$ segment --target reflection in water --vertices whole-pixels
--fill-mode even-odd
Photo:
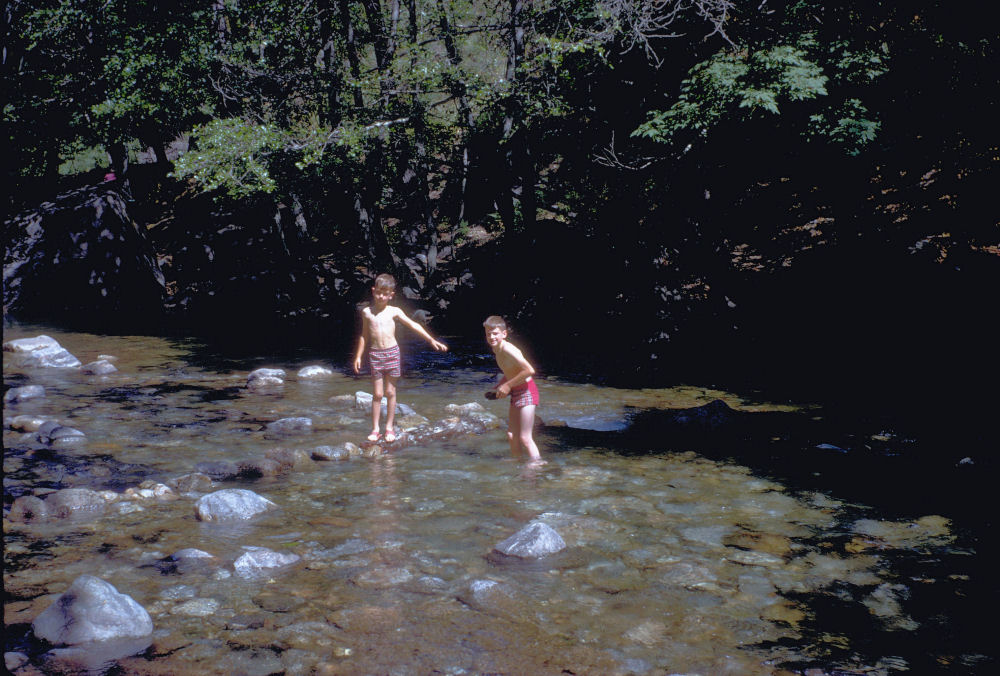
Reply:
[[[908,655],[896,635],[915,636],[931,618],[914,616],[907,608],[913,585],[948,585],[949,581],[920,575],[921,562],[956,556],[948,521],[933,516],[906,522],[885,522],[823,493],[798,494],[743,467],[677,449],[633,457],[586,446],[545,449],[559,437],[539,435],[549,465],[531,468],[511,460],[501,430],[340,461],[303,461],[257,478],[216,480],[212,489],[241,486],[277,502],[280,509],[237,524],[198,523],[193,512],[194,493],[131,501],[120,495],[144,481],[164,482],[192,472],[198,463],[261,463],[261,457],[364,439],[367,413],[335,398],[365,389],[363,382],[341,372],[317,381],[295,378],[299,363],[271,363],[289,373],[284,386],[255,393],[246,389],[247,371],[212,370],[210,360],[190,358],[193,347],[162,339],[62,333],[20,327],[4,340],[46,332],[86,363],[102,353],[116,356],[117,373],[90,377],[73,370],[23,368],[5,358],[6,384],[43,384],[47,396],[5,407],[5,509],[15,497],[77,486],[117,493],[102,514],[81,521],[5,522],[5,623],[23,628],[9,633],[7,650],[34,650],[25,626],[80,574],[97,574],[148,608],[156,628],[150,650],[119,662],[125,672],[190,673],[643,673],[768,674],[819,666],[859,673],[905,671],[931,650],[926,644]],[[622,428],[627,410],[694,407],[720,397],[742,410],[772,410],[719,392],[690,388],[627,391],[546,380],[541,418],[594,430]],[[448,403],[479,402],[492,372],[465,367],[411,372],[398,397],[431,421],[446,418]],[[495,545],[534,519],[548,524],[563,536],[569,549],[541,562],[500,563],[487,556]],[[300,555],[300,562],[259,579],[243,580],[231,565],[247,546]],[[12,420],[16,414],[51,419],[85,432],[86,442],[66,447],[47,446]],[[214,557],[209,565],[166,569],[157,563],[184,547],[204,550]],[[312,432],[275,436],[266,424],[293,415],[312,419]],[[909,578],[892,567],[899,554],[908,558]],[[502,418],[506,401],[488,409]],[[976,655],[951,656],[972,666]]]

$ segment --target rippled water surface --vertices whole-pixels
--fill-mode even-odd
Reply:
[[[234,525],[197,521],[193,494],[112,501],[103,515],[87,519],[4,523],[7,650],[22,651],[45,670],[59,661],[32,652],[29,623],[82,573],[97,575],[145,606],[155,623],[151,644],[140,654],[117,659],[116,673],[463,674],[757,674],[817,672],[890,673],[908,671],[918,655],[905,653],[906,637],[934,618],[913,613],[908,604],[914,586],[938,585],[942,600],[958,592],[961,574],[939,579],[925,572],[945,558],[967,556],[946,519],[929,514],[903,522],[885,521],[831,493],[797,492],[741,466],[708,459],[664,441],[662,453],[625,454],[603,444],[568,446],[556,432],[565,426],[612,432],[626,426],[632,410],[691,408],[718,399],[745,411],[792,410],[704,389],[622,390],[541,378],[543,428],[537,436],[548,465],[531,470],[510,459],[502,429],[337,461],[307,463],[281,475],[213,485],[250,489],[277,503],[280,509]],[[345,372],[346,355],[331,355],[332,377],[297,378],[299,368],[323,361],[207,356],[197,343],[162,338],[101,336],[18,325],[5,333],[4,341],[46,332],[85,363],[110,354],[118,371],[106,376],[86,376],[77,369],[27,368],[5,352],[4,385],[43,384],[47,396],[5,406],[5,511],[15,498],[74,486],[123,493],[147,480],[166,483],[205,462],[254,459],[278,447],[304,450],[362,440],[368,429],[368,413],[330,399],[370,388],[368,381]],[[417,360],[401,382],[399,400],[433,423],[451,416],[446,405],[479,402],[501,417],[507,406],[481,397],[496,371],[485,354],[431,355]],[[560,532],[568,549],[538,562],[500,561],[489,555],[495,545],[535,519]],[[13,415],[49,418],[86,433],[86,443],[55,449],[8,425]],[[300,561],[263,577],[243,579],[232,566],[248,545],[297,554]],[[162,565],[162,559],[183,548],[201,548],[217,558],[209,565],[182,572]],[[277,389],[254,392],[246,388],[248,373],[259,366],[284,368],[288,379]],[[264,426],[291,415],[309,417],[314,429],[305,434],[274,438]],[[972,669],[979,655],[943,655],[937,662]],[[77,657],[77,663],[101,671],[109,667]],[[411,355],[425,346],[406,345]]]

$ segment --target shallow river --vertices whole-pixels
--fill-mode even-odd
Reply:
[[[948,599],[964,593],[961,561],[974,556],[946,518],[926,513],[893,522],[829,492],[795,490],[743,466],[712,460],[664,440],[661,453],[618,453],[612,444],[568,445],[560,429],[615,430],[625,426],[632,411],[693,408],[720,398],[738,411],[795,409],[695,387],[648,390],[611,389],[542,376],[539,445],[549,464],[533,470],[511,460],[502,428],[340,461],[316,461],[272,477],[217,482],[209,489],[247,488],[277,503],[279,509],[234,525],[197,521],[193,493],[110,502],[102,516],[12,524],[6,514],[14,498],[72,487],[123,492],[147,480],[166,483],[203,463],[257,458],[276,447],[305,450],[363,440],[369,414],[333,398],[371,389],[368,382],[347,372],[348,356],[232,358],[212,353],[195,341],[133,336],[100,336],[18,325],[5,331],[4,341],[46,333],[85,363],[110,354],[118,371],[104,376],[85,375],[78,369],[24,367],[5,352],[4,387],[43,384],[47,395],[4,407],[5,649],[31,657],[18,673],[46,673],[86,666],[96,673],[221,674],[639,674],[924,673],[931,667],[972,674],[985,656],[910,639],[942,618]],[[29,624],[76,578],[84,573],[99,576],[139,602],[151,615],[155,630],[145,651],[102,664],[100,658],[45,656],[32,640]],[[451,417],[446,405],[476,402],[503,418],[507,404],[482,399],[497,372],[485,346],[438,356],[412,343],[398,399],[432,422]],[[538,561],[501,560],[489,554],[497,544],[535,519],[551,525],[569,545],[564,551]],[[86,433],[85,443],[54,449],[8,424],[15,414],[48,418]],[[301,557],[291,565],[248,580],[233,568],[244,547],[263,547]],[[163,559],[187,547],[214,554],[213,564],[184,571],[164,565]],[[284,386],[255,392],[247,388],[247,373],[261,366],[286,369]],[[275,438],[264,426],[293,415],[312,419],[312,432]],[[329,366],[333,376],[299,379],[297,370],[312,363]],[[942,607],[910,603],[929,588]]]

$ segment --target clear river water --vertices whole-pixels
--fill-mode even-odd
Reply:
[[[968,598],[982,588],[975,544],[951,518],[931,511],[892,516],[839,494],[837,485],[798,487],[739,463],[740,441],[724,437],[733,447],[711,455],[686,447],[665,430],[649,432],[642,453],[619,444],[637,413],[689,411],[718,400],[745,414],[814,415],[808,403],[768,402],[695,386],[623,390],[542,374],[537,441],[548,464],[530,469],[510,458],[502,427],[326,461],[311,461],[274,475],[217,481],[201,493],[237,486],[274,501],[279,509],[236,523],[198,521],[193,507],[199,491],[133,499],[125,493],[147,481],[166,484],[203,463],[244,461],[280,448],[306,450],[361,441],[368,432],[368,411],[343,403],[371,384],[348,371],[349,354],[229,356],[192,339],[91,334],[17,324],[5,329],[4,340],[47,334],[85,363],[110,355],[117,372],[90,376],[76,369],[30,367],[4,353],[4,387],[42,384],[46,396],[4,405],[4,616],[7,654],[18,653],[15,673],[266,674],[810,674],[985,673],[996,666],[989,648],[968,635]],[[81,574],[97,575],[140,603],[153,619],[153,635],[137,654],[53,653],[32,638],[31,622]],[[455,416],[447,405],[475,402],[502,419],[508,404],[482,398],[498,372],[485,344],[435,355],[422,344],[404,344],[407,364],[398,399],[432,423]],[[69,487],[119,493],[98,516],[23,522],[6,518],[15,497],[44,496]],[[534,520],[553,526],[568,548],[539,560],[503,559],[490,554],[497,544]],[[13,416],[35,416],[76,428],[86,435],[84,443],[55,447],[10,424]],[[232,565],[250,546],[299,556],[288,566],[245,577]],[[248,373],[262,365],[287,371],[283,386],[255,391],[247,387]],[[171,554],[192,547],[212,554],[209,564],[184,570],[164,564]],[[275,436],[266,425],[288,416],[312,419],[311,431]],[[333,375],[309,379],[296,374],[305,365],[327,365]]]

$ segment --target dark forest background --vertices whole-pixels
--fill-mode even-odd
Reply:
[[[985,440],[996,357],[992,327],[1000,262],[1000,222],[995,209],[999,72],[995,28],[964,3],[690,1],[279,0],[15,0],[6,4],[3,60],[5,181],[13,198],[6,226],[4,317],[128,331],[175,331],[260,338],[273,335],[337,352],[354,336],[356,311],[377,272],[393,272],[401,282],[400,301],[439,334],[475,342],[486,314],[504,314],[545,371],[631,386],[699,382],[837,402]]]

